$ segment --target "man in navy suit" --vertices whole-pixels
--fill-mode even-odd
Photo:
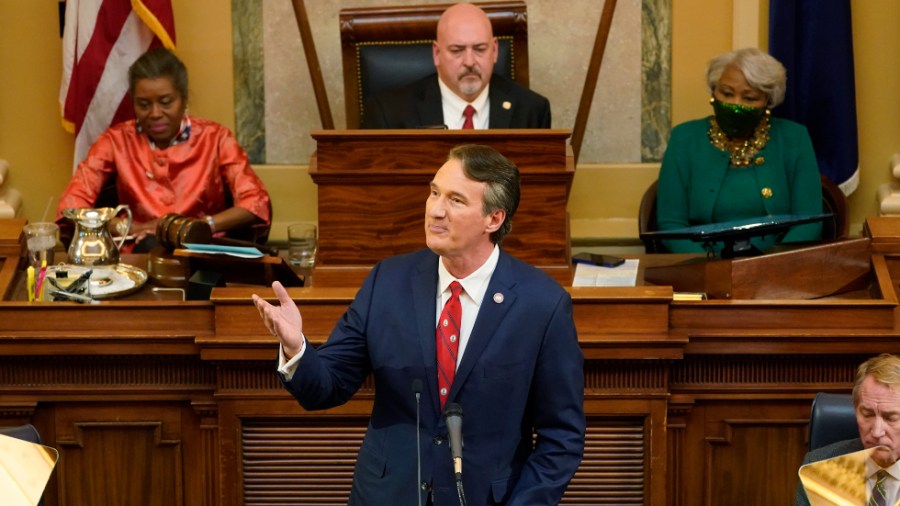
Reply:
[[[504,77],[492,74],[498,55],[498,41],[493,36],[490,20],[482,9],[472,4],[455,4],[443,12],[438,24],[436,38],[433,44],[433,58],[437,73],[403,87],[374,96],[364,104],[362,127],[378,129],[405,129],[433,127],[443,125],[450,129],[551,128],[550,104],[546,98]],[[465,109],[470,105],[474,111],[470,126],[466,125]]]
[[[900,357],[888,354],[882,354],[868,360],[859,366],[852,394],[860,437],[856,439],[841,441],[811,451],[804,458],[803,465],[828,459],[870,448],[881,447],[867,460],[865,469],[867,497],[871,498],[873,487],[876,483],[876,474],[883,469],[889,474],[884,484],[885,502],[867,504],[878,504],[895,505],[900,499],[900,417]],[[801,483],[798,487],[795,502],[796,506],[809,506],[810,502]]]
[[[561,286],[544,273],[506,254],[500,246],[519,203],[520,185],[518,168],[489,146],[466,145],[454,148],[431,182],[425,209],[425,233],[428,249],[383,260],[374,267],[325,344],[316,349],[309,346],[302,332],[302,320],[297,307],[279,283],[272,284],[280,304],[274,307],[254,294],[254,301],[268,329],[281,340],[279,371],[286,387],[305,409],[328,409],[347,402],[371,373],[374,379],[375,398],[367,432],[358,454],[349,504],[357,505],[414,505],[424,497],[423,504],[458,505],[457,485],[441,402],[458,403],[464,410],[462,472],[463,493],[469,505],[557,505],[583,456],[585,430],[583,360],[573,320],[571,298]],[[435,328],[453,282],[462,283],[460,337],[455,376],[443,399],[439,395]],[[417,482],[416,384],[424,385],[421,396],[421,483]]]

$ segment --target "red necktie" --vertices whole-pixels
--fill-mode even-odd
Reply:
[[[462,129],[474,129],[473,116],[476,112],[475,108],[471,105],[467,105],[463,112],[463,115],[465,119],[463,124]]]
[[[460,335],[461,307],[459,296],[462,291],[462,287],[459,282],[455,281],[450,284],[451,296],[442,310],[436,331],[436,349],[438,382],[441,411],[447,399],[455,374],[457,355]]]

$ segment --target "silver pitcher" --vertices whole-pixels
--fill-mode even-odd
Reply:
[[[129,206],[123,204],[113,208],[70,208],[63,210],[62,214],[76,223],[73,238],[68,250],[68,260],[71,264],[90,266],[116,266],[119,261],[119,250],[131,229],[132,221],[132,214]],[[127,232],[114,240],[107,226],[108,222],[123,211],[127,214]]]

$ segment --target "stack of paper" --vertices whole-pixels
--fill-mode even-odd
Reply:
[[[635,286],[637,277],[639,260],[635,259],[628,259],[622,264],[615,267],[607,267],[582,263],[577,263],[573,282],[573,286],[605,286],[612,287]]]

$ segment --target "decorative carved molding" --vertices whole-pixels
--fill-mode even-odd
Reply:
[[[59,388],[74,385],[81,387],[89,385],[96,389],[105,387],[119,389],[133,389],[139,387],[163,386],[167,388],[179,388],[212,390],[215,385],[215,371],[196,356],[145,355],[77,356],[21,356],[0,358],[0,392],[7,390]]]
[[[196,414],[202,418],[217,417],[219,411],[218,404],[209,400],[202,400],[200,401],[192,401],[191,406]]]
[[[30,401],[26,401],[14,402],[5,401],[0,403],[0,424],[7,426],[22,424],[32,419],[38,402]]]
[[[584,366],[586,395],[609,390],[622,391],[644,391],[666,393],[668,388],[669,365],[667,361],[643,360],[619,360],[615,361],[599,360],[586,360]]]
[[[785,384],[802,385],[803,390],[810,392],[831,389],[848,388],[852,385],[858,365],[867,359],[870,355],[824,355],[820,356],[798,355],[762,355],[686,355],[684,360],[673,363],[671,371],[671,385],[673,390],[744,388],[749,385],[759,389],[766,386],[783,389]]]
[[[236,362],[232,361],[219,363],[217,367],[218,371],[218,378],[217,393],[233,393],[237,391],[271,391],[275,393],[284,392],[284,388],[277,376],[275,360],[264,362]],[[370,376],[364,381],[356,395],[365,397],[374,395],[374,382]]]

